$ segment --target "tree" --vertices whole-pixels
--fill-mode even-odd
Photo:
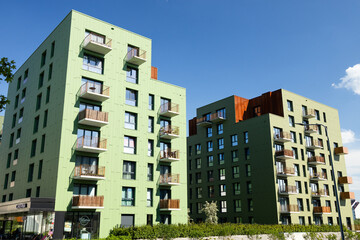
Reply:
[[[205,213],[206,217],[206,218],[205,222],[208,223],[213,224],[217,224],[218,222],[217,211],[218,213],[217,202],[213,202],[213,201],[210,203],[206,201],[202,208],[200,212],[203,213],[201,212]]]
[[[5,82],[10,83],[13,79],[14,77],[13,70],[16,69],[15,63],[13,60],[9,61],[8,62],[8,58],[4,57],[0,59],[0,81],[4,80]],[[5,105],[10,103],[10,101],[4,95],[0,95],[0,112],[4,110],[5,109]]]

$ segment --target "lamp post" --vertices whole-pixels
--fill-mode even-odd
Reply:
[[[296,125],[307,126],[313,125],[320,126],[324,127],[327,140],[327,145],[329,153],[329,160],[331,165],[332,171],[332,176],[334,187],[335,188],[334,191],[336,199],[336,205],[338,212],[339,222],[341,235],[341,239],[344,240],[344,234],[341,216],[341,214],[339,202],[338,191],[335,175],[334,167],[333,163],[332,152],[330,146],[330,142],[328,134],[327,126],[326,126],[322,124],[311,124],[299,123],[295,123]]]

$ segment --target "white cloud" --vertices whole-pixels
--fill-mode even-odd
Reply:
[[[359,162],[360,156],[360,149],[349,149],[349,154],[345,156],[345,162],[347,170],[347,176],[351,176],[353,180],[353,184],[350,184],[350,191],[356,191],[355,196],[356,196],[358,200],[360,196],[360,160]]]
[[[360,64],[357,64],[352,67],[350,67],[347,69],[346,70],[346,75],[340,79],[341,82],[337,84],[333,83],[332,86],[335,88],[344,88],[348,90],[353,91],[355,94],[360,95]]]
[[[343,144],[353,143],[353,142],[357,141],[356,136],[355,138],[355,134],[352,130],[348,129],[342,129],[341,132],[342,140]]]

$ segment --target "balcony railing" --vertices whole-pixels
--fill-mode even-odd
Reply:
[[[292,213],[299,212],[299,208],[298,205],[291,205],[293,204],[287,205],[282,205],[281,203],[280,208],[280,212],[283,213]]]
[[[159,185],[160,184],[161,185],[169,186],[174,185],[179,185],[180,183],[179,174],[164,174],[160,175]]]
[[[320,156],[311,156],[313,157],[308,157],[308,163],[311,164],[317,165],[320,164],[325,164],[325,158]]]
[[[315,109],[307,109],[307,111],[303,111],[303,117],[306,118],[314,118],[316,116]]]
[[[305,125],[304,127],[305,133],[310,133],[308,134],[313,133],[319,132],[318,131],[318,126],[316,125]]]
[[[160,199],[160,211],[167,211],[176,210],[180,210],[180,200],[178,199]]]
[[[94,33],[90,33],[85,37],[83,47],[88,50],[99,53],[104,55],[111,51],[112,49],[111,44],[112,46],[112,39],[108,38],[105,37],[105,36]]]
[[[133,48],[130,50],[129,50],[126,56],[126,61],[129,63],[136,65],[140,65],[146,62],[146,51],[141,49]]]
[[[109,95],[110,88],[99,83],[94,83],[86,82],[81,86],[79,95],[80,97],[96,101],[102,102],[110,98]]]
[[[96,153],[100,153],[106,151],[107,151],[107,140],[105,139],[101,139],[97,137],[84,136],[78,138],[76,144],[76,149],[79,151],[89,152]]]
[[[354,183],[352,181],[352,177],[348,177],[344,176],[346,177],[339,177],[338,179],[338,183],[341,184],[350,184]]]
[[[169,139],[178,138],[179,136],[179,127],[168,125],[169,126],[161,127],[160,130],[160,137],[165,139]]]
[[[103,166],[90,165],[86,164],[81,164],[83,165],[76,166],[74,170],[74,179],[93,180],[100,180],[105,179],[105,167]]]
[[[355,195],[354,192],[340,192],[340,198],[344,200],[349,199],[355,199]]]
[[[289,159],[293,159],[294,157],[293,151],[292,150],[284,149],[285,150],[276,151],[275,154],[276,159],[284,160]]]
[[[296,186],[279,186],[279,194],[296,194],[298,193],[297,190]]]
[[[171,103],[172,102],[168,102],[161,105],[159,110],[159,114],[166,117],[173,117],[177,115],[179,115],[179,104]]]
[[[72,203],[72,208],[75,209],[92,209],[103,208],[103,206],[104,196],[93,196],[83,195],[79,195],[77,196],[73,196]]]
[[[313,207],[313,213],[316,214],[330,214],[331,212],[331,208],[326,206],[325,207],[319,206],[315,207]]]
[[[160,151],[160,161],[169,162],[177,161],[180,160],[179,151],[180,150],[176,150],[166,149],[168,150],[164,150]]]
[[[335,156],[336,155],[344,155],[348,154],[348,148],[344,147],[338,147],[334,149]]]
[[[311,194],[313,197],[328,197],[329,195],[329,191],[324,189],[318,189],[317,192],[313,192],[313,190]]]
[[[291,176],[295,175],[295,169],[292,167],[283,167],[283,169],[277,169],[277,175],[284,175]]]
[[[81,124],[93,126],[97,127],[101,127],[107,125],[108,123],[108,113],[89,109],[85,109],[80,112],[79,113],[79,123]]]
[[[307,146],[305,147],[312,149],[322,149],[323,147],[323,142],[316,139],[314,139],[310,142],[312,143],[307,143]]]
[[[282,132],[284,131],[280,132],[279,134],[274,134],[274,140],[278,142],[290,142],[292,139],[291,134],[288,132]]]
[[[217,112],[210,115],[210,121],[214,123],[217,123],[222,122],[226,120],[226,117],[223,112]]]
[[[202,127],[208,126],[212,124],[210,121],[211,120],[206,117],[206,116],[202,116],[204,117],[197,118],[197,125],[200,126],[204,126]]]
[[[310,179],[313,180],[327,180],[327,174],[322,172],[318,173],[312,173],[314,174],[310,175]]]

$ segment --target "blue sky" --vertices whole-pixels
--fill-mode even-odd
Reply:
[[[216,100],[232,95],[251,98],[268,91],[283,88],[338,109],[344,136],[345,145],[349,147],[350,153],[346,158],[348,173],[355,180],[351,188],[360,200],[360,114],[360,61],[360,33],[359,29],[360,15],[360,1],[354,0],[339,1],[331,0],[233,0],[166,0],[96,1],[92,0],[82,1],[17,1],[5,1],[1,2],[2,31],[0,45],[0,57],[5,56],[15,60],[19,67],[68,13],[71,8],[153,39],[153,52],[152,65],[159,68],[159,79],[174,84],[187,88],[187,119],[194,117],[196,108]],[[8,86],[4,83],[0,83],[0,94],[6,94]]]

